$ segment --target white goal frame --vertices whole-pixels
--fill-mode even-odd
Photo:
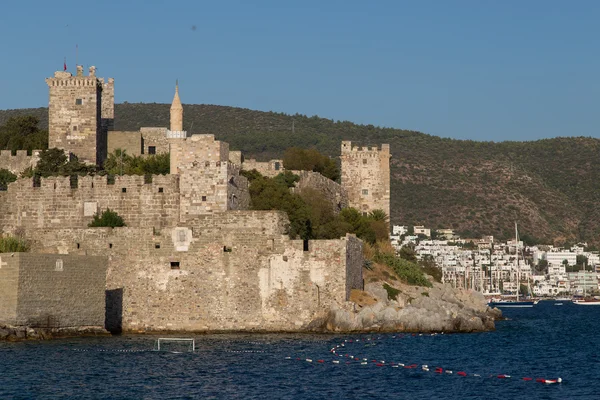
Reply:
[[[192,352],[195,352],[195,339],[193,338],[158,338],[157,341],[157,351],[161,351],[161,341],[164,342],[191,342],[192,344]]]

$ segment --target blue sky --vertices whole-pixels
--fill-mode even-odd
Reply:
[[[580,0],[571,2],[549,0],[363,1],[344,0],[264,1],[181,1],[131,0],[109,1],[13,1],[0,7],[0,109],[47,106],[48,96],[44,79],[62,68],[64,56],[70,71],[74,72],[77,43],[79,64],[97,66],[99,76],[116,78],[116,102],[171,102],[175,79],[179,79],[183,103],[237,106],[258,110],[315,115],[332,119],[414,130],[445,137],[480,140],[529,140],[560,136],[600,136],[599,122],[600,68],[600,2]]]

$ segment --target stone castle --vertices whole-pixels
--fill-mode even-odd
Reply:
[[[169,128],[149,127],[134,131],[114,131],[114,80],[97,78],[93,66],[86,77],[78,65],[76,76],[62,70],[46,80],[49,87],[49,147],[61,148],[85,162],[101,165],[108,154],[119,148],[134,156],[170,152],[170,176],[99,176],[20,179],[10,184],[6,192],[0,192],[0,233],[24,235],[32,244],[32,262],[25,253],[0,254],[0,321],[18,325],[41,326],[52,321],[52,326],[101,325],[112,331],[194,331],[257,330],[295,331],[307,329],[335,306],[346,307],[351,289],[362,289],[362,242],[351,234],[336,240],[291,240],[287,233],[289,220],[283,211],[249,211],[248,180],[239,173],[243,169],[255,169],[270,177],[283,171],[283,161],[244,160],[240,151],[229,151],[229,145],[210,135],[191,135],[183,129],[183,109],[176,84]],[[335,211],[350,205],[364,212],[382,208],[389,216],[389,148],[356,148],[346,141],[342,143],[342,176],[341,185],[314,172],[300,171],[301,179],[294,190],[316,189],[322,192]],[[128,225],[122,228],[87,228],[94,215],[108,208],[119,213]],[[36,163],[38,153],[13,156],[1,152],[0,167],[16,172]],[[95,273],[81,273],[91,267]]]

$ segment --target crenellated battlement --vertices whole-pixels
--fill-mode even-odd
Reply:
[[[153,190],[159,188],[163,188],[162,193],[167,191],[174,192],[178,190],[179,177],[175,175],[149,175],[145,176],[135,175],[108,175],[98,176],[76,176],[37,178],[21,178],[16,181],[9,184],[7,191],[21,193],[28,190],[37,191],[60,191],[66,189],[70,190],[85,189],[93,189],[98,191],[107,190],[112,190],[123,193],[138,193],[143,190]]]
[[[346,155],[350,156],[354,155],[359,156],[377,156],[381,153],[390,153],[390,144],[382,144],[380,149],[378,146],[367,147],[369,146],[352,146],[351,141],[342,141],[341,151],[342,155]]]
[[[6,169],[13,173],[17,175],[21,174],[24,170],[30,167],[33,167],[37,164],[41,150],[35,150],[29,155],[27,150],[17,150],[14,156],[10,150],[0,150],[0,169]]]

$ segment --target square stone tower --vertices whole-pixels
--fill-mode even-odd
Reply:
[[[90,67],[88,76],[83,76],[83,66],[77,66],[77,76],[65,71],[56,71],[54,77],[45,79],[49,89],[49,149],[54,147],[63,149],[70,154],[76,155],[80,161],[91,164],[101,165],[106,157],[107,141],[107,130],[111,127],[114,120],[114,80],[110,79],[107,83],[95,76],[95,67]],[[106,100],[103,100],[103,91],[106,87],[107,93]],[[103,111],[108,115],[103,119]]]
[[[350,141],[342,141],[341,150],[341,185],[347,192],[350,207],[356,208],[364,214],[380,208],[390,217],[390,148],[389,144],[382,144],[380,151],[377,147],[357,147],[353,148]]]

